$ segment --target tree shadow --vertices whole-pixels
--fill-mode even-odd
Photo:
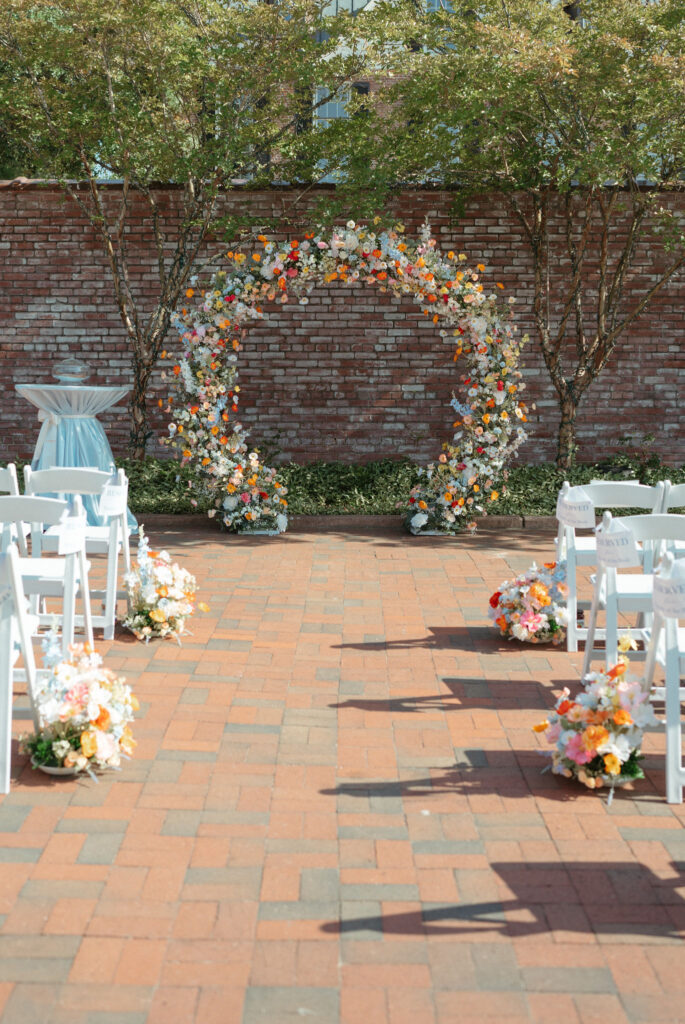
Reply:
[[[674,877],[661,879],[645,865],[638,863],[610,862],[494,862],[489,867],[498,877],[492,879],[502,898],[468,903],[423,906],[420,910],[362,915],[355,917],[342,916],[321,926],[322,932],[352,936],[361,932],[385,935],[448,936],[488,932],[511,938],[540,935],[557,931],[620,938],[630,936],[679,941],[685,921],[685,905],[678,891],[685,862],[672,862]]]

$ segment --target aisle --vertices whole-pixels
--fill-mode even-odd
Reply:
[[[124,633],[100,648],[109,667],[125,673],[140,698],[137,758],[100,782],[48,780],[20,761],[10,795],[0,801],[0,1008],[3,1024],[284,1024],[304,1019],[319,1024],[468,1024],[478,1022],[652,1022],[681,1020],[685,954],[679,934],[685,921],[675,862],[684,860],[683,809],[664,803],[662,736],[648,736],[647,780],[617,796],[610,812],[601,796],[545,774],[531,727],[560,686],[577,682],[580,657],[556,649],[513,647],[487,625],[487,598],[500,581],[551,552],[551,535],[489,530],[461,541],[374,534],[294,533],[273,540],[219,537],[202,525],[195,532],[149,531],[195,574],[211,613],[196,618],[186,642],[143,645]]]

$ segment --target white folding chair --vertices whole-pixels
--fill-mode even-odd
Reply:
[[[8,494],[12,496],[18,496],[20,494],[15,464],[11,463],[4,468],[0,467],[0,493]],[[13,533],[16,529],[13,523],[8,525],[8,531],[10,535],[10,539],[4,538],[2,546],[6,546],[12,539],[16,541],[22,556],[26,556],[28,552],[26,540],[29,531],[25,528],[18,536],[13,536]]]
[[[56,499],[25,496],[0,496],[0,526],[5,523],[30,524],[31,546],[31,557],[18,559],[24,593],[32,599],[32,609],[38,616],[40,625],[52,625],[56,615],[45,609],[45,598],[62,598],[62,635],[65,654],[73,641],[76,622],[75,607],[77,594],[80,594],[83,606],[83,621],[87,642],[94,644],[88,580],[88,564],[85,553],[85,534],[86,520],[81,499],[76,496],[71,507],[66,502]],[[41,557],[41,537],[46,527],[58,527],[57,557]]]
[[[556,550],[557,561],[565,560],[569,592],[567,600],[568,617],[567,634],[567,650],[575,653],[578,649],[578,640],[587,640],[587,628],[578,624],[578,613],[588,611],[592,601],[578,598],[577,567],[582,566],[596,566],[596,542],[594,533],[582,533],[578,530],[594,530],[593,516],[586,520],[583,526],[576,526],[571,522],[564,522],[558,517],[563,516],[562,507],[569,494],[579,490],[592,504],[594,508],[605,509],[643,508],[657,514],[662,508],[664,486],[661,482],[653,487],[640,484],[634,481],[603,481],[595,480],[577,489],[571,488],[566,480],[559,493],[557,505],[557,514],[559,521]]]
[[[39,727],[35,698],[36,690],[36,669],[31,639],[32,625],[27,609],[21,580],[17,547],[12,543],[0,558],[0,793],[9,793],[13,680],[17,678],[16,663],[21,652],[23,658],[26,683],[34,726]]]
[[[117,590],[119,564],[119,555],[123,548],[125,573],[131,569],[127,513],[128,480],[122,469],[114,477],[106,472],[83,467],[64,467],[35,471],[27,466],[24,471],[26,493],[34,495],[58,494],[61,499],[78,495],[93,495],[99,497],[99,510],[103,516],[109,517],[109,526],[86,526],[86,551],[88,555],[98,554],[107,555],[106,589],[91,591],[91,598],[100,601],[102,612],[92,616],[93,625],[103,628],[105,640],[114,638],[117,598],[126,598],[126,592]],[[44,551],[55,551],[58,546],[54,528],[50,528],[42,535],[41,544]]]
[[[653,592],[654,620],[648,647],[645,667],[644,686],[652,690],[652,699],[665,700],[666,720],[666,797],[668,803],[678,804],[683,802],[683,788],[685,784],[685,767],[683,763],[682,738],[682,702],[685,697],[685,688],[681,685],[685,675],[685,629],[679,625],[679,620],[685,619],[685,559],[674,560],[672,552],[666,552],[654,577]],[[657,662],[665,669],[665,687],[652,687]]]
[[[653,567],[661,555],[678,541],[685,541],[685,516],[661,514],[637,515],[612,519],[611,512],[605,511],[601,525],[602,537],[598,531],[597,563],[592,604],[590,612],[582,671],[583,678],[589,671],[592,659],[604,654],[606,669],[614,665],[618,652],[618,615],[636,613],[640,616],[637,627],[630,627],[620,630],[637,640],[647,641],[652,617]],[[634,546],[632,558],[622,559],[620,551],[612,563],[613,555],[611,548],[604,550],[606,539],[615,531],[624,541],[629,534]],[[604,652],[595,647],[595,640],[599,638],[597,627],[598,611],[604,608],[606,620]],[[637,566],[641,563],[643,572],[618,573],[616,568]],[[641,554],[637,549],[638,542],[642,547]]]

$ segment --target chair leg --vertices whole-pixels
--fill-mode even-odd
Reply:
[[[567,601],[567,652],[578,652],[577,600],[577,581],[576,564],[574,553],[570,550],[570,546],[567,546],[568,557],[567,560],[567,575],[566,582],[569,589]]]
[[[104,610],[105,623],[104,628],[104,639],[109,640],[114,638],[117,596],[117,585],[119,558],[119,534],[118,523],[113,519],[110,534],[110,544],[107,561],[107,573]]]
[[[598,566],[596,574],[592,604],[588,620],[584,655],[581,676],[582,679],[589,673],[593,655],[598,611],[602,586],[603,573],[602,568]]]
[[[74,641],[76,584],[76,554],[66,555],[63,600],[62,629],[62,645],[64,657],[68,659],[70,646]]]
[[[606,575],[607,580],[606,605],[605,659],[605,669],[609,669],[615,664],[618,653],[618,605],[615,584],[616,575],[614,569],[609,569]]]
[[[660,616],[655,614],[654,620],[646,655],[643,683],[644,689],[649,692],[653,684],[659,643],[664,621]]]
[[[675,620],[668,620],[666,628],[666,783],[666,796],[668,804],[681,804],[683,800],[683,784],[684,776],[682,758],[682,737],[680,691],[680,660],[677,645],[677,626]]]
[[[13,653],[12,622],[6,601],[4,609],[0,607],[0,794],[8,794],[10,789],[11,745],[12,732],[11,728],[12,704],[12,665]]]
[[[84,547],[78,553],[81,597],[83,602],[84,622],[84,626],[87,642],[94,647],[94,640],[92,620],[91,605],[87,561]]]

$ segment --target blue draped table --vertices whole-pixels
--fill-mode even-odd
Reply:
[[[39,410],[38,417],[42,424],[32,460],[32,469],[37,470],[63,466],[96,468],[110,473],[115,471],[114,458],[104,430],[96,416],[122,400],[130,388],[119,386],[55,385],[17,384],[16,391]],[[83,496],[89,526],[105,526],[108,520],[99,514],[98,498]],[[137,530],[137,521],[128,510],[128,522],[131,530]]]

